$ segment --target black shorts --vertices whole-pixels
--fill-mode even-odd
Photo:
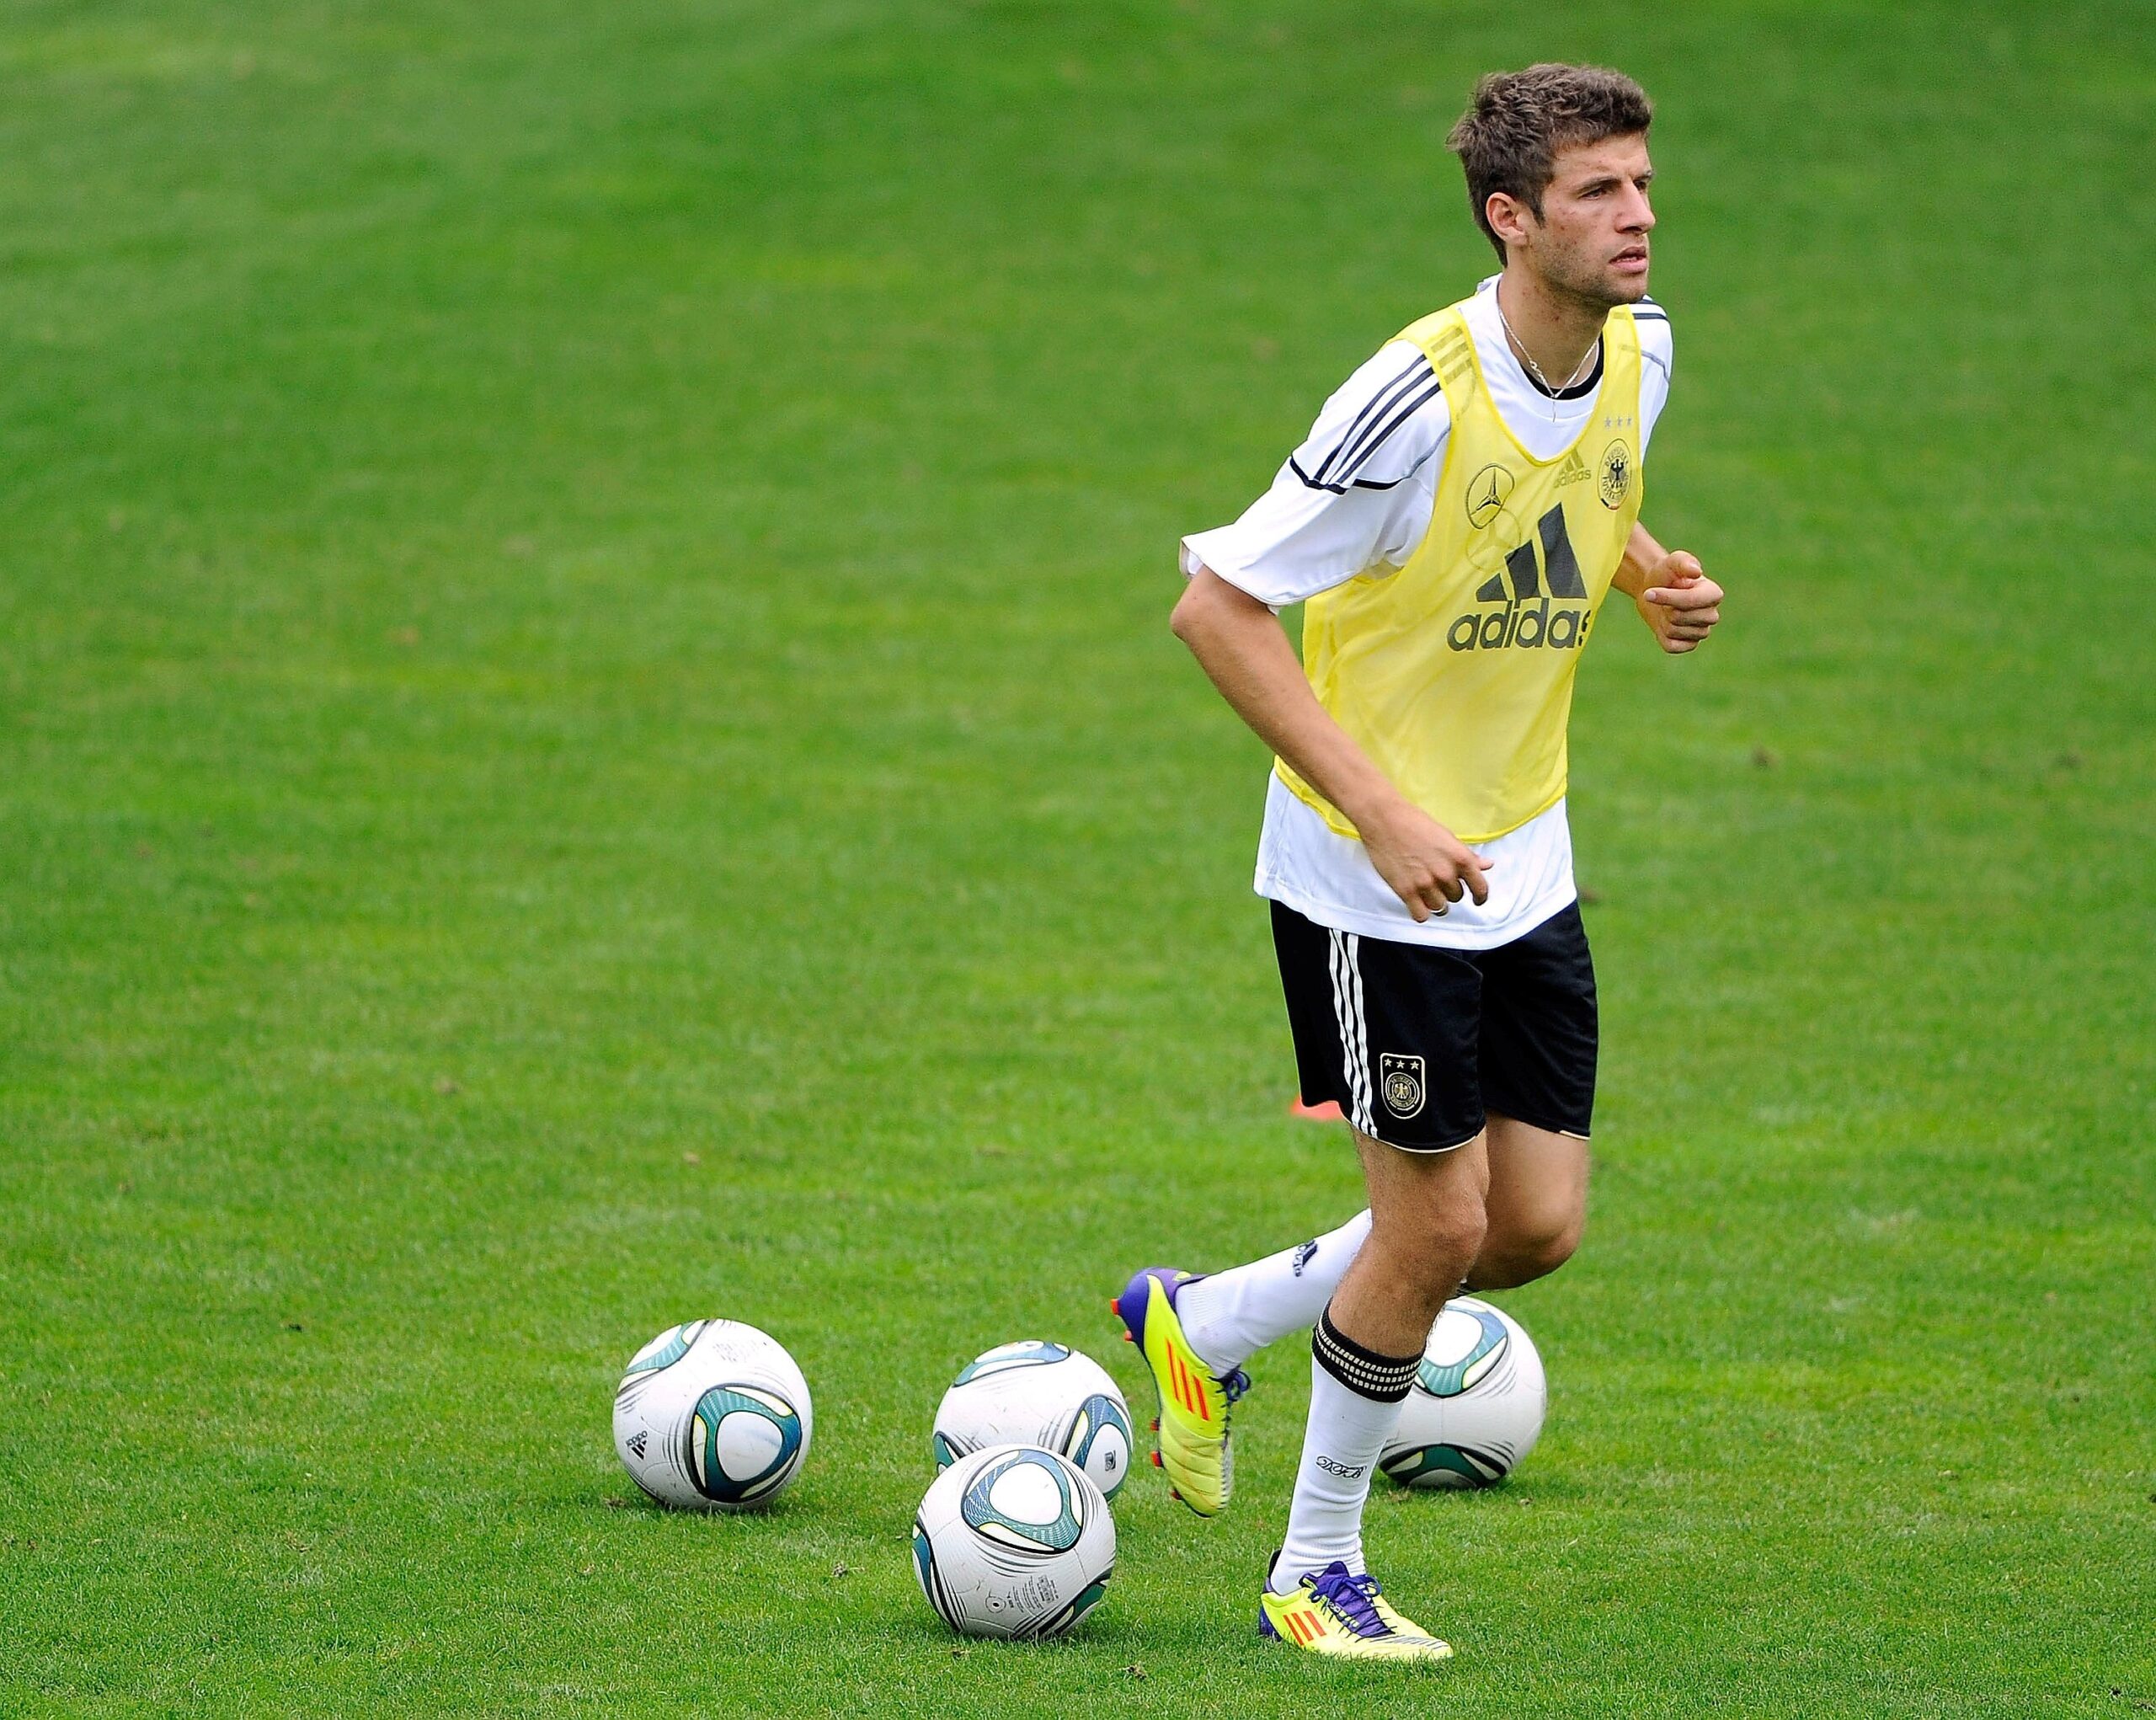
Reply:
[[[1364,1135],[1406,1150],[1438,1152],[1463,1144],[1481,1131],[1488,1111],[1543,1129],[1586,1137],[1590,1131],[1598,1049],[1597,1003],[1592,960],[1577,903],[1513,942],[1492,950],[1457,950],[1380,939],[1323,928],[1277,901],[1271,904],[1275,943],[1297,1057],[1301,1096],[1306,1105],[1331,1100]]]

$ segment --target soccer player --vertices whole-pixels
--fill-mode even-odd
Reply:
[[[1370,1477],[1442,1305],[1460,1290],[1514,1287],[1556,1269],[1582,1237],[1597,1045],[1594,979],[1577,900],[1566,811],[1567,723],[1576,666],[1609,588],[1625,593],[1666,652],[1691,652],[1717,622],[1722,592],[1689,553],[1667,551],[1638,523],[1644,451],[1670,387],[1669,318],[1648,296],[1652,104],[1633,80],[1606,68],[1544,64],[1482,78],[1449,142],[1462,161],[1474,216],[1502,260],[1502,273],[1385,344],[1330,400],[1267,491],[1235,523],[1183,541],[1185,586],[1171,624],[1229,702],[1274,752],[1254,887],[1267,898],[1304,1100],[1336,1102],[1353,1126],[1369,1206],[1329,1235],[1210,1276],[1151,1267],[1134,1276],[1116,1305],[1160,1390],[1157,1461],[1183,1503],[1209,1516],[1230,1501],[1230,1408],[1249,1386],[1241,1364],[1266,1343],[1313,1326],[1312,1398],[1289,1520],[1260,1603],[1260,1634],[1321,1654],[1435,1661],[1451,1649],[1394,1608],[1365,1566],[1360,1525]],[[1305,602],[1301,665],[1275,615]]]

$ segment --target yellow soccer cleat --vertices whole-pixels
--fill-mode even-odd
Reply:
[[[1376,1660],[1435,1663],[1452,1658],[1450,1645],[1432,1636],[1391,1607],[1372,1576],[1350,1574],[1343,1562],[1336,1561],[1318,1574],[1303,1576],[1295,1591],[1283,1595],[1267,1589],[1261,1600],[1258,1630],[1262,1637],[1285,1642],[1316,1654]]]
[[[1125,1325],[1127,1339],[1139,1347],[1153,1376],[1161,1413],[1152,1424],[1157,1438],[1153,1462],[1167,1474],[1172,1495],[1201,1516],[1213,1516],[1225,1508],[1232,1492],[1231,1407],[1248,1388],[1248,1377],[1240,1368],[1218,1376],[1192,1348],[1182,1331],[1174,1305],[1177,1291],[1196,1276],[1174,1269],[1154,1266],[1138,1273],[1111,1306]]]

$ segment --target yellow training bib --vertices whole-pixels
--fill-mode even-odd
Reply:
[[[1593,414],[1572,445],[1548,462],[1528,455],[1492,403],[1462,309],[1457,305],[1413,323],[1401,334],[1428,354],[1449,403],[1451,425],[1428,533],[1398,571],[1363,575],[1309,600],[1304,622],[1305,670],[1321,702],[1403,794],[1467,841],[1486,841],[1515,829],[1556,803],[1566,792],[1568,719],[1577,663],[1640,511],[1640,341],[1630,307],[1614,309],[1604,325],[1603,374]],[[1341,835],[1356,836],[1353,824],[1278,760],[1280,779]]]

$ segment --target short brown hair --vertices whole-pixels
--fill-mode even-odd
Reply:
[[[1477,81],[1469,106],[1448,136],[1447,147],[1461,158],[1474,218],[1503,259],[1506,247],[1490,226],[1486,207],[1491,194],[1502,191],[1521,200],[1540,218],[1543,195],[1555,175],[1556,154],[1563,148],[1648,131],[1653,105],[1640,85],[1626,75],[1605,67],[1542,61],[1518,72],[1489,73]]]

